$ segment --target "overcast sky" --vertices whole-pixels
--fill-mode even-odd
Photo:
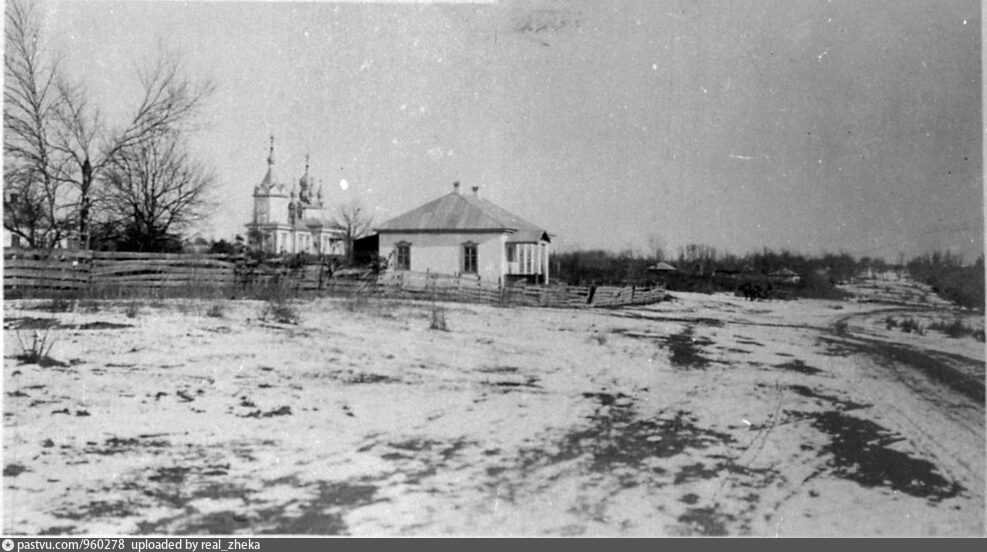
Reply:
[[[669,251],[694,241],[738,254],[765,247],[807,252],[840,251],[888,258],[948,248],[972,260],[983,251],[983,221],[980,6],[976,0],[777,0],[777,1],[506,2],[479,4],[276,2],[43,2],[52,41],[111,116],[133,104],[134,66],[160,49],[181,50],[193,74],[212,77],[220,87],[203,116],[208,126],[193,139],[196,151],[214,165],[220,181],[219,204],[204,235],[230,239],[249,220],[253,188],[264,176],[269,135],[276,135],[277,174],[286,182],[301,176],[308,153],[313,176],[325,182],[328,202],[336,203],[356,197],[375,210],[380,223],[449,191],[454,180],[551,231],[560,248],[644,249],[649,236],[660,235]]]

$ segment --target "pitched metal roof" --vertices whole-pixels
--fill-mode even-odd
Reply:
[[[474,195],[461,194],[454,191],[390,220],[375,228],[378,232],[382,232],[501,231],[510,233],[509,242],[548,240],[548,233],[543,229],[500,207],[487,200]]]

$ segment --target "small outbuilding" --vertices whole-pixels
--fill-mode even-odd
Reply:
[[[678,270],[677,268],[666,262],[662,261],[648,267],[646,271],[652,272],[663,273],[674,272]]]
[[[772,272],[767,275],[770,282],[785,284],[798,284],[801,280],[799,274],[788,268],[783,268]]]
[[[660,261],[655,264],[647,267],[646,271],[649,277],[649,280],[667,286],[671,283],[674,276],[679,271],[676,267],[664,261]]]

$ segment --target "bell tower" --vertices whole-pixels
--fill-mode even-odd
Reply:
[[[288,198],[284,184],[276,181],[274,148],[275,138],[271,134],[267,163],[268,167],[263,179],[254,189],[254,212],[253,223],[261,225],[268,224],[283,224],[288,222],[288,214],[287,210]]]

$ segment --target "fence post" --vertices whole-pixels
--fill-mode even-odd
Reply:
[[[90,250],[84,257],[86,261],[86,283],[85,288],[87,293],[91,296],[93,296],[93,290],[95,283],[95,269],[94,271],[95,259]]]

